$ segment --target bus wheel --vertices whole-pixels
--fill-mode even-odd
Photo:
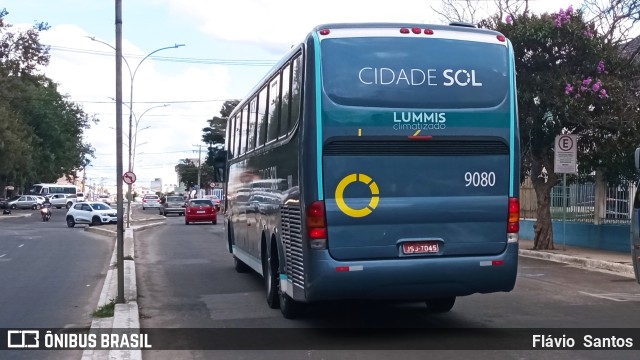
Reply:
[[[455,304],[456,297],[444,297],[446,298],[441,298],[429,299],[425,301],[427,306],[428,311],[435,313],[440,313],[449,312]]]
[[[266,289],[266,296],[267,302],[270,308],[275,309],[279,308],[279,277],[277,248],[271,248],[270,256],[265,248],[263,251],[263,271]]]

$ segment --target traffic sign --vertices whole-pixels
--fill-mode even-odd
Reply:
[[[123,180],[126,184],[130,185],[136,182],[136,176],[133,172],[129,171],[123,174]]]
[[[556,135],[555,142],[555,146],[554,150],[555,154],[554,159],[554,165],[555,173],[573,174],[577,174],[577,135],[572,134]]]

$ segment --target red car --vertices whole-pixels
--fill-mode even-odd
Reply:
[[[212,224],[217,224],[217,212],[214,205],[212,201],[207,199],[191,199],[186,202],[185,217],[185,224],[188,225],[192,222],[212,222]]]

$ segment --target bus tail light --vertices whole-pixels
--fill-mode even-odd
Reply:
[[[508,205],[508,221],[507,228],[508,238],[508,242],[518,242],[519,222],[519,199],[515,197],[510,197]]]
[[[324,201],[316,201],[307,206],[306,217],[306,224],[310,241],[310,249],[326,249],[327,244],[326,239],[327,238],[325,210]]]

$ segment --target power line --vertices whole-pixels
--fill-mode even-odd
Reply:
[[[278,61],[270,60],[260,60],[238,59],[192,58],[160,56],[152,56],[148,59],[159,61],[181,63],[206,64],[211,64],[237,66],[274,66]],[[48,45],[50,49],[56,51],[68,52],[104,56],[114,56],[113,52],[73,48],[52,45]],[[131,58],[143,58],[143,55],[127,54],[123,56]]]

